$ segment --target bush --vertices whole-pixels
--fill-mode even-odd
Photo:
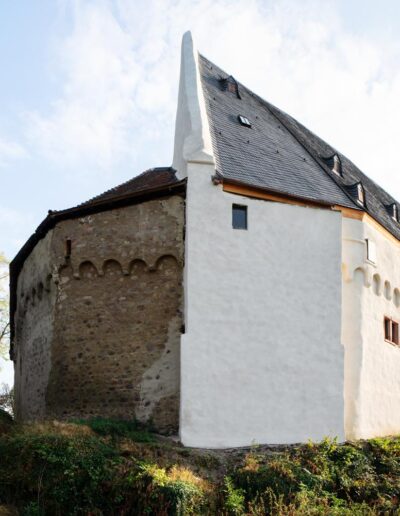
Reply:
[[[52,423],[18,426],[6,412],[4,416],[11,423],[11,430],[0,436],[0,507],[5,504],[17,506],[21,515],[135,515],[174,516],[211,514],[241,516],[289,515],[320,516],[367,516],[377,514],[400,515],[400,438],[374,439],[363,442],[338,444],[334,439],[275,451],[244,453],[238,450],[235,454],[220,452],[200,451],[185,453],[183,448],[171,442],[159,441],[153,435],[151,443],[135,443],[119,439],[130,437],[140,430],[135,423],[95,419],[89,424],[93,430],[72,424]],[[197,460],[204,455],[206,461]]]
[[[87,425],[96,433],[102,436],[111,436],[113,439],[122,437],[131,439],[137,442],[154,442],[154,438],[150,432],[136,421],[115,420],[97,417],[99,418],[93,418],[86,420],[82,419],[73,421],[77,424]]]
[[[104,486],[111,479],[113,466],[118,460],[116,452],[102,441],[92,437],[69,438],[64,436],[23,434],[11,435],[0,437],[0,455],[1,459],[0,476],[0,502],[12,504],[16,502],[25,507],[29,514],[34,514],[33,506],[36,502],[38,511],[45,508],[48,514],[75,514],[90,509],[111,507]]]

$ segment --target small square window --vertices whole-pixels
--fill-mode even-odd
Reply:
[[[232,206],[232,227],[235,229],[243,229],[247,230],[247,206],[246,206],[234,204]]]
[[[392,343],[396,345],[399,345],[399,324],[395,321],[389,318],[390,317],[385,317],[384,320],[384,328],[385,340]]]

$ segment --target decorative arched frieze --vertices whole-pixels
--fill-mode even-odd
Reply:
[[[142,259],[136,258],[131,261],[129,265],[129,272],[131,276],[135,276],[144,272],[147,272],[148,268],[148,266],[146,262]]]
[[[176,269],[180,266],[177,259],[174,255],[170,254],[166,254],[159,257],[156,262],[155,265],[156,270],[164,271],[172,268]]]
[[[376,274],[373,275],[372,282],[373,291],[376,295],[380,296],[382,292],[382,281],[380,275],[376,273]]]
[[[400,290],[397,288],[395,288],[393,292],[393,301],[396,307],[400,307]]]
[[[91,279],[95,277],[99,276],[99,274],[98,270],[92,261],[86,260],[79,265],[79,269],[78,278],[83,279]]]
[[[383,287],[384,296],[387,300],[391,300],[392,298],[392,291],[390,282],[387,279],[384,283],[384,289]]]
[[[166,271],[166,270],[177,269],[182,265],[179,259],[174,254],[168,253],[149,260],[142,258],[135,258],[129,261],[122,262],[116,259],[112,258],[107,259],[102,262],[91,260],[85,260],[81,262],[77,268],[77,272],[72,275],[77,279],[91,279],[99,276],[112,275],[129,275],[134,277],[145,272]]]
[[[365,266],[366,265],[361,265],[350,270],[346,264],[343,264],[342,266],[344,281],[348,283],[356,280],[358,277],[362,276],[362,280],[360,284],[366,287],[370,287],[372,282],[371,273],[369,267]]]
[[[357,284],[361,286],[367,286],[366,283],[366,272],[364,267],[357,267],[353,272],[353,281]]]
[[[120,262],[114,259],[108,259],[103,262],[102,270],[104,275],[113,276],[121,276],[122,274],[122,266]]]

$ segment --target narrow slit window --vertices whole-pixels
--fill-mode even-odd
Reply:
[[[65,256],[66,258],[70,258],[72,249],[72,243],[71,239],[66,239],[65,244]]]
[[[247,206],[246,206],[234,204],[232,206],[232,225],[233,229],[242,229],[247,230],[248,225],[247,214]]]

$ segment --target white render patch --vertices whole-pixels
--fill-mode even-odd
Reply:
[[[220,448],[250,445],[254,443],[290,443],[321,439],[326,435],[344,440],[344,352],[341,342],[341,214],[330,210],[308,208],[247,198],[223,192],[220,186],[214,186],[210,179],[214,168],[206,165],[189,164],[187,194],[185,313],[187,333],[182,337],[181,354],[181,400],[180,433],[182,443],[188,446]],[[232,203],[248,205],[248,230],[239,231],[232,229]]]

